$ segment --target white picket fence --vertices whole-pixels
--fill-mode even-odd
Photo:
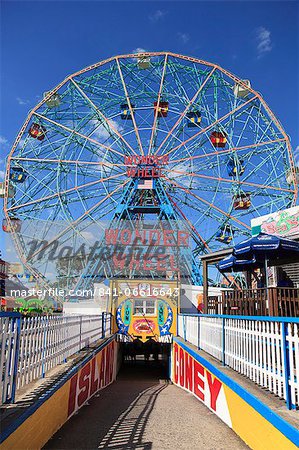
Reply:
[[[257,319],[253,317],[236,318],[232,316],[188,315],[181,314],[178,318],[178,335],[199,348],[216,358],[224,364],[230,367],[286,401],[288,408],[295,408],[299,406],[299,319],[279,318],[269,318]]]
[[[13,402],[16,390],[37,379],[45,376],[46,372],[64,361],[69,357],[77,352],[111,333],[111,315],[104,313],[99,316],[45,316],[21,317],[17,314],[0,313],[1,334],[0,339],[0,368],[2,376],[0,386],[0,397],[1,403]]]

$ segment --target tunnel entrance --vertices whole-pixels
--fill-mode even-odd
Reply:
[[[149,336],[144,343],[138,336],[133,341],[120,343],[120,353],[122,364],[121,363],[120,375],[123,376],[134,372],[137,376],[149,378],[150,377],[158,379],[168,380],[170,372],[170,361],[171,343],[161,343]]]

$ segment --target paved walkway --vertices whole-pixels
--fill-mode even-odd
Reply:
[[[44,448],[56,450],[69,449],[75,450],[92,449],[101,449],[122,450],[127,449],[150,450],[178,449],[187,450],[194,450],[202,448],[206,450],[239,450],[248,448],[238,437],[235,433],[231,430],[192,395],[173,385],[161,380],[161,371],[152,363],[148,363],[146,370],[143,362],[137,362],[137,366],[126,367],[122,369],[116,382],[99,393],[61,428],[47,444]]]

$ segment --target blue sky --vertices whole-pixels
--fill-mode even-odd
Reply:
[[[293,149],[297,149],[297,159],[299,164],[298,106],[299,16],[299,2],[295,1],[219,1],[179,1],[175,2],[133,1],[111,2],[99,1],[56,1],[50,2],[42,1],[28,2],[2,1],[1,14],[1,61],[2,65],[1,84],[2,106],[0,128],[0,139],[1,157],[0,174],[3,178],[4,160],[28,112],[40,99],[43,92],[52,88],[68,75],[84,67],[113,55],[127,53],[139,48],[150,51],[167,50],[196,57],[217,63],[242,78],[250,79],[254,89],[261,93],[290,136]]]

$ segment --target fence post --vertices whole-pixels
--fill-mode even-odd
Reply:
[[[198,350],[200,350],[200,316],[198,316]]]
[[[281,323],[282,331],[282,346],[284,365],[284,375],[285,385],[286,403],[288,410],[292,409],[291,391],[289,383],[290,377],[290,365],[289,360],[290,356],[289,351],[289,342],[287,341],[288,329],[288,324],[287,322],[283,322]]]
[[[82,348],[82,316],[80,316],[80,329],[79,331],[80,335],[79,350],[83,349]]]
[[[225,318],[222,318],[222,366],[224,366],[226,365],[225,354]]]
[[[105,336],[105,312],[102,312],[102,340]]]
[[[47,318],[42,317],[42,322],[44,321],[43,319],[45,319],[44,334],[43,339],[43,343],[42,360],[42,378],[46,377],[45,376],[45,357],[46,349],[47,341],[46,343],[47,331]]]
[[[277,289],[272,287],[271,287],[269,288],[268,289],[268,302],[269,300],[268,309],[268,315],[271,316],[278,316],[277,299]]]
[[[18,317],[15,324],[16,328],[16,334],[15,351],[13,367],[12,387],[11,394],[11,398],[9,402],[10,403],[14,403],[15,401],[15,397],[17,380],[19,356],[20,343],[21,325],[21,317]]]
[[[64,356],[63,360],[65,364],[67,361],[67,351],[68,353],[67,347],[67,343],[69,335],[68,317],[64,316],[63,318],[62,316],[62,327],[64,339]],[[66,337],[67,335],[67,339]],[[70,321],[71,323],[71,320]]]

